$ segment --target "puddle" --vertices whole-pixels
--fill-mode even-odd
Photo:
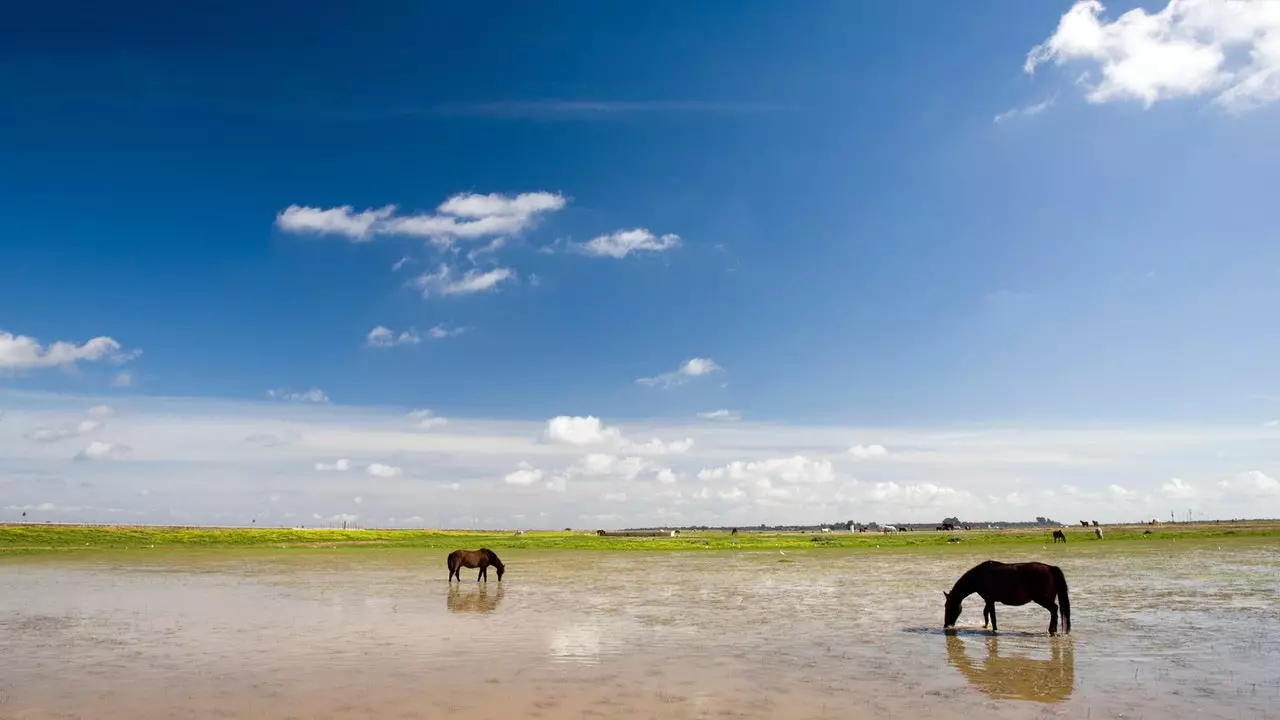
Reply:
[[[1280,542],[1242,541],[1228,545],[1024,551],[856,553],[833,550],[788,553],[789,563],[777,563],[777,553],[562,553],[509,551],[504,581],[446,583],[440,551],[368,550],[165,554],[3,559],[0,574],[0,718],[342,717],[733,718],[962,717],[1153,717],[1262,718],[1280,704]],[[981,629],[981,603],[968,602],[955,632],[942,631],[942,594],[963,571],[994,554],[1007,561],[1042,559],[1062,566],[1071,586],[1073,632],[1049,638],[1047,612],[1037,606],[1000,607],[1000,633]]]

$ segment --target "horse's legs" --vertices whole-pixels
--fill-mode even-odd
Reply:
[[[1038,602],[1041,606],[1049,610],[1051,617],[1049,628],[1049,635],[1057,635],[1058,623],[1059,609],[1056,603],[1050,601],[1048,602]]]
[[[995,606],[994,601],[987,601],[983,610],[984,623],[983,627],[987,629],[989,621],[993,633],[995,630]]]

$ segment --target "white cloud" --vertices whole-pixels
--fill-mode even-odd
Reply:
[[[1163,494],[1171,499],[1178,500],[1190,500],[1196,497],[1197,494],[1195,488],[1188,484],[1178,477],[1172,477],[1168,482],[1164,483],[1161,487]]]
[[[276,225],[281,230],[295,233],[334,234],[346,236],[353,242],[365,242],[371,240],[375,226],[391,217],[396,209],[394,205],[389,205],[376,209],[368,209],[358,213],[349,205],[327,209],[305,206],[291,205],[276,216]]]
[[[382,348],[388,348],[403,345],[415,345],[421,343],[421,338],[416,329],[410,328],[397,335],[394,331],[384,326],[378,326],[369,332],[366,338],[366,343],[369,347]]]
[[[429,329],[428,334],[433,339],[444,339],[457,336],[466,333],[469,328],[463,327],[450,327],[445,324],[437,324]]]
[[[543,471],[535,468],[529,463],[525,461],[522,461],[517,464],[517,470],[505,475],[503,480],[508,484],[522,486],[527,486],[538,482],[542,480],[544,476]]]
[[[132,386],[133,382],[133,373],[126,371],[121,371],[112,379],[112,386],[119,388],[127,388]]]
[[[26,439],[39,443],[52,443],[88,434],[101,428],[105,419],[116,413],[111,407],[104,405],[98,405],[90,408],[85,412],[86,417],[77,421],[65,422],[50,426],[37,426],[25,434]]]
[[[1235,497],[1259,499],[1280,495],[1280,482],[1258,470],[1251,470],[1237,475],[1231,479],[1218,482],[1218,486],[1224,493]]]
[[[440,427],[445,425],[449,422],[446,418],[436,415],[430,409],[420,409],[409,412],[406,417],[415,422],[417,427],[424,430]]]
[[[996,427],[992,426],[902,427],[800,426],[777,422],[713,423],[694,418],[585,423],[581,445],[548,440],[548,420],[457,418],[424,433],[399,409],[110,395],[116,414],[76,446],[31,442],[23,436],[36,427],[76,426],[97,401],[81,397],[0,388],[0,404],[7,412],[0,426],[0,483],[6,504],[56,503],[66,521],[106,521],[105,511],[88,510],[87,493],[100,505],[134,512],[139,522],[188,523],[285,522],[284,511],[330,514],[351,508],[352,497],[361,496],[362,523],[419,512],[424,527],[440,527],[465,514],[464,527],[502,527],[516,512],[528,514],[523,527],[560,528],[582,524],[578,516],[615,512],[622,527],[671,523],[678,511],[691,524],[809,523],[836,518],[883,522],[936,522],[953,514],[969,520],[1027,519],[1046,514],[1062,522],[1090,518],[1109,523],[1166,515],[1171,507],[1194,512],[1197,517],[1254,517],[1278,512],[1266,480],[1253,474],[1234,480],[1241,467],[1273,477],[1275,431],[1251,422],[1237,426]],[[131,447],[126,463],[71,461],[92,439]],[[893,453],[883,461],[857,461],[847,452],[852,439],[881,443]],[[1172,505],[1162,485],[1172,464],[1197,496]],[[405,468],[400,476],[381,478],[366,473],[373,460]],[[518,470],[542,473],[523,487],[507,484],[503,476]],[[656,435],[667,452],[635,452]],[[315,464],[333,465],[348,458],[348,471],[315,471]],[[1108,487],[1116,482],[1137,497],[1121,501]],[[602,496],[626,492],[627,503],[607,505]],[[246,442],[246,437],[269,435],[287,442]],[[271,521],[259,514],[270,506]],[[859,484],[849,474],[864,473]]]
[[[687,361],[676,370],[651,377],[637,379],[637,383],[648,386],[659,386],[667,388],[684,383],[691,379],[705,376],[715,372],[724,370],[710,358],[695,357]]]
[[[662,252],[679,248],[681,243],[679,236],[672,234],[656,236],[648,230],[637,228],[598,236],[586,242],[573,246],[581,253],[597,257],[624,258],[631,253],[650,252]]]
[[[82,460],[101,460],[120,459],[127,455],[131,452],[131,448],[120,444],[97,441],[93,441],[75,457]]]
[[[627,502],[627,495],[624,491],[618,493],[608,493],[604,494],[603,499],[607,502]]]
[[[456,240],[513,236],[534,225],[539,216],[562,209],[567,201],[560,193],[529,192],[511,196],[494,193],[485,195],[464,193],[452,196],[439,205],[436,213],[397,214],[397,206],[391,205],[357,212],[349,205],[327,208],[291,205],[277,215],[276,226],[285,232],[342,235],[354,242],[366,242],[378,235],[407,235],[427,238],[438,245],[447,247]],[[404,264],[403,258],[394,269]]]
[[[594,416],[558,416],[547,421],[541,437],[551,443],[581,447],[600,446],[623,452],[647,455],[678,454],[686,452],[693,446],[694,440],[690,438],[668,442],[655,438],[642,442],[636,442],[626,438],[619,428],[605,426],[601,420]]]
[[[81,362],[110,361],[116,363],[128,362],[141,354],[140,350],[124,351],[119,342],[112,338],[104,336],[93,338],[78,346],[73,342],[58,341],[45,348],[40,344],[36,338],[0,331],[0,372],[17,372],[34,369],[58,367],[70,368]]]
[[[1115,484],[1109,484],[1108,490],[1112,497],[1117,500],[1131,501],[1137,499],[1138,495],[1136,491],[1130,490]]]
[[[400,467],[392,466],[377,462],[369,464],[366,468],[367,474],[381,478],[393,478],[401,476],[404,473]]]
[[[892,481],[888,482],[877,482],[869,489],[869,496],[872,500],[880,503],[909,509],[928,508],[942,508],[951,509],[956,504],[969,501],[968,494],[946,486],[941,486],[931,482],[915,483],[902,485]]]
[[[585,456],[567,470],[569,475],[596,476],[609,476],[628,481],[633,480],[641,474],[655,469],[652,463],[640,457],[631,456],[623,458],[613,455],[602,453],[593,453]]]
[[[25,437],[33,442],[50,443],[72,438],[92,432],[98,429],[102,426],[101,420],[87,419],[74,423],[66,423],[56,426],[43,426],[37,427],[28,432]]]
[[[1105,6],[1097,0],[1079,0],[1063,15],[1053,35],[1030,51],[1023,68],[1029,73],[1050,60],[1059,65],[1075,61],[1089,61],[1101,71],[1100,80],[1084,75],[1079,83],[1086,88],[1088,101],[1098,103],[1128,99],[1139,100],[1148,108],[1158,101],[1211,94],[1215,103],[1231,111],[1242,111],[1269,103],[1280,97],[1280,4],[1267,0],[1170,0],[1164,8],[1153,13],[1138,7],[1111,21],[1104,17]]]
[[[792,485],[806,485],[828,483],[835,479],[833,467],[829,460],[814,460],[801,455],[796,455],[788,458],[775,458],[758,461],[734,461],[722,467],[701,469],[696,476],[705,482],[725,480],[734,481],[749,481],[765,479],[775,480]]]
[[[849,454],[858,459],[869,459],[888,456],[889,452],[883,445],[877,444],[866,445],[860,444],[856,444],[848,449]]]
[[[361,496],[357,496],[353,498],[353,502],[356,504],[362,504],[363,502],[363,497]]]
[[[116,414],[114,409],[112,407],[105,405],[97,405],[92,407],[91,407],[86,411],[86,415],[90,418],[100,420],[110,417]]]
[[[621,431],[617,428],[605,427],[599,418],[592,416],[558,416],[547,421],[543,437],[554,443],[582,446],[622,443],[623,439]]]
[[[1010,109],[997,114],[993,119],[994,124],[1000,124],[1021,117],[1033,117],[1042,113],[1053,106],[1057,98],[1051,97],[1050,98],[1038,103],[1026,106]]]
[[[436,272],[421,274],[413,282],[424,298],[432,296],[449,296],[474,294],[494,290],[500,283],[516,278],[515,272],[508,268],[498,267],[482,272],[475,269],[468,270],[459,277],[455,277],[455,271],[445,264],[440,264]]]
[[[303,392],[294,392],[287,388],[271,389],[266,392],[267,397],[271,399],[277,399],[292,402],[296,402],[326,404],[330,402],[326,394],[318,388],[312,388]]]
[[[314,467],[316,471],[329,472],[345,472],[349,470],[351,466],[349,458],[340,458],[332,463],[317,462]]]
[[[1269,421],[1263,424],[1264,427],[1274,428],[1275,427],[1280,427],[1280,419],[1276,420]]]
[[[699,418],[711,420],[724,420],[729,421],[741,419],[742,416],[740,412],[726,409],[718,409],[718,410],[696,413]]]

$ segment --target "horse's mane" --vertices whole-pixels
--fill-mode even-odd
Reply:
[[[489,557],[491,562],[496,565],[503,565],[503,563],[496,553],[490,549],[486,548],[480,548],[480,551],[487,554]]]

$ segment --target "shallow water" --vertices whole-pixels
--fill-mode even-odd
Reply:
[[[0,718],[354,718],[466,717],[471,718],[750,718],[947,717],[1256,718],[1280,715],[1280,542],[1238,541],[1223,545],[1168,542],[1046,547],[1035,552],[952,548],[931,552],[579,553],[508,552],[505,581],[446,583],[445,552],[365,549],[202,554],[135,551],[125,554],[0,560]],[[1072,589],[1072,635],[1047,637],[1048,613],[1039,607],[998,607],[999,636],[975,628],[942,634],[942,591],[969,567],[990,557],[1008,561],[1039,559],[1062,566]],[[969,599],[960,623],[981,625],[981,602]]]

